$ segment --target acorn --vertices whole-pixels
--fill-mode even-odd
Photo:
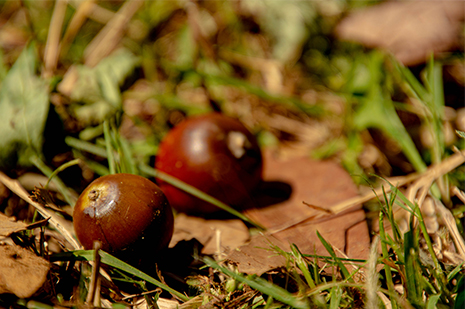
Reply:
[[[141,265],[145,259],[152,261],[160,251],[167,247],[172,237],[174,221],[172,210],[167,199],[160,188],[153,182],[141,176],[121,173],[104,176],[96,179],[81,193],[75,205],[74,212],[74,226],[77,237],[85,249],[92,249],[95,241],[100,241],[102,249],[131,264]]]
[[[254,135],[238,120],[219,113],[209,113],[203,115],[187,118],[176,126],[165,136],[160,145],[155,164],[155,168],[181,180],[233,207],[239,208],[242,203],[251,198],[251,194],[261,182],[263,166],[261,151]],[[169,184],[160,179],[156,179],[158,184],[167,197],[172,207],[181,212],[198,215],[209,214],[219,211],[219,208]]]

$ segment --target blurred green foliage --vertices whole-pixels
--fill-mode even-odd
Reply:
[[[35,46],[30,43],[23,51],[15,63],[5,76],[1,83],[0,94],[0,133],[2,137],[0,140],[0,169],[5,170],[15,169],[20,166],[25,167],[32,167],[31,158],[42,154],[42,147],[44,139],[43,134],[49,108],[49,89],[46,81],[38,77],[36,73],[37,61]]]

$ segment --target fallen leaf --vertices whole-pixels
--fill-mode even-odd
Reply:
[[[37,256],[31,252],[16,245],[0,244],[0,294],[7,293],[11,293],[20,298],[27,298],[32,296],[45,282],[50,266],[48,262],[42,258]]]
[[[276,269],[285,265],[286,261],[285,257],[282,256],[271,250],[271,246],[286,247],[280,240],[270,236],[266,237],[262,235],[255,235],[248,244],[240,247],[234,250],[229,254],[228,259],[229,261],[233,261],[237,266],[239,272],[249,274],[255,274],[259,276],[272,269]]]
[[[331,161],[318,161],[303,157],[283,159],[269,151],[264,151],[264,170],[263,174],[264,186],[264,192],[260,192],[244,212],[249,217],[269,229],[278,230],[299,223],[306,219],[310,219],[328,215],[326,211],[331,211],[331,206],[349,198],[357,196],[358,192],[357,188],[349,174],[338,163]],[[352,209],[361,209],[361,204]],[[305,204],[315,205],[310,207]]]
[[[19,232],[27,229],[27,224],[23,222],[19,221],[16,221],[12,220],[12,218],[0,213],[0,236],[8,236],[12,234],[13,233]]]
[[[335,32],[339,39],[358,42],[368,47],[385,49],[393,53],[399,61],[408,66],[415,65],[425,62],[433,51],[436,54],[453,50],[461,45],[462,22],[465,16],[465,2],[459,1],[389,1],[353,11],[339,23]]]
[[[27,224],[21,221],[14,221],[13,218],[7,216],[1,213],[0,214],[0,236],[4,236],[5,237],[15,233],[29,229],[32,229],[41,226],[46,225],[48,221],[48,219],[44,219],[39,221],[37,221],[31,224]]]
[[[239,219],[221,220],[209,220],[197,217],[192,217],[184,214],[180,214],[176,217],[174,231],[169,247],[173,247],[179,242],[183,240],[188,241],[195,238],[203,245],[202,253],[207,254],[222,253],[238,247],[246,242],[249,238],[249,234],[248,229],[244,223]]]
[[[361,259],[366,259],[369,251],[370,239],[365,214],[360,204],[340,213],[328,214],[331,210],[331,206],[358,195],[358,191],[349,174],[337,162],[327,161],[316,161],[303,157],[284,160],[275,157],[269,152],[264,152],[265,161],[264,180],[270,183],[281,183],[283,188],[286,183],[291,189],[289,198],[273,205],[264,207],[263,198],[256,199],[253,206],[243,212],[253,220],[267,228],[266,239],[271,236],[279,242],[270,241],[285,251],[290,251],[289,244],[296,244],[300,251],[305,254],[315,254],[328,256],[328,253],[318,238],[316,230],[334,247],[339,256]],[[252,241],[229,255],[228,259],[238,265],[239,270],[248,273],[261,273],[274,268],[278,263],[272,263],[264,266],[265,256],[270,253],[255,245],[258,240],[252,238]],[[279,191],[275,189],[274,194],[278,195]],[[289,194],[285,189],[283,195]],[[247,252],[241,255],[237,252]],[[315,205],[310,207],[305,204]]]

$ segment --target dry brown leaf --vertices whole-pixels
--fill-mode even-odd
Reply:
[[[239,272],[243,273],[261,275],[269,270],[279,268],[286,264],[286,259],[282,255],[278,255],[275,251],[271,250],[273,245],[280,248],[287,247],[279,240],[272,236],[257,235],[253,237],[249,243],[232,251],[228,257],[229,260],[235,262],[237,265]]]
[[[21,298],[27,298],[32,296],[45,282],[50,266],[48,262],[29,251],[18,246],[4,244],[0,246],[0,294],[7,293],[12,293]]]
[[[12,218],[0,213],[0,236],[8,236],[12,234],[13,233],[19,232],[27,229],[27,224],[23,222],[19,221],[14,221]]]
[[[332,161],[317,161],[304,157],[282,159],[269,151],[264,151],[264,171],[263,175],[265,191],[254,200],[254,204],[244,211],[245,214],[268,229],[279,230],[301,222],[306,219],[312,219],[323,216],[327,216],[327,211],[331,211],[331,206],[358,195],[358,191],[349,174],[338,164]],[[274,197],[279,201],[279,194],[283,194],[281,200],[290,192],[290,197],[281,202],[274,203],[266,200]],[[356,205],[347,211],[361,209],[361,205]],[[317,207],[311,207],[304,204],[309,204]],[[272,185],[268,188],[268,184]]]
[[[27,224],[21,221],[14,221],[13,218],[7,216],[1,213],[0,214],[0,236],[4,236],[5,237],[18,232],[46,225],[49,219],[45,219],[37,221],[31,224]]]
[[[230,249],[236,248],[244,244],[249,238],[249,234],[248,229],[242,221],[237,219],[225,220],[208,220],[201,218],[188,216],[184,214],[179,214],[175,220],[174,233],[169,247],[173,247],[179,242],[183,240],[188,241],[195,238],[204,246],[201,253],[208,254],[222,253]]]
[[[462,45],[461,40],[462,22],[465,16],[465,2],[461,1],[390,1],[354,11],[341,21],[336,30],[336,36],[341,39],[358,42],[366,46],[385,49],[393,53],[396,58],[405,65],[415,65],[425,62],[433,51],[436,54],[452,50]]]
[[[340,256],[363,259],[367,258],[370,244],[370,239],[364,212],[360,205],[356,205],[345,211],[338,214],[328,214],[331,210],[331,205],[336,205],[342,201],[358,195],[357,189],[350,176],[345,170],[336,163],[331,161],[314,161],[304,157],[283,160],[274,157],[270,152],[265,152],[265,161],[264,180],[273,183],[288,184],[292,191],[288,199],[263,208],[263,198],[255,200],[255,206],[244,211],[246,215],[268,229],[267,236],[272,236],[281,243],[270,242],[289,252],[289,244],[296,244],[302,253],[309,254],[329,255],[317,236],[316,230],[333,246]],[[256,246],[253,239],[252,243],[239,248],[238,252],[244,252],[248,254],[239,254],[235,252],[228,257],[233,262],[237,264],[240,270],[247,273],[264,272],[277,264],[264,265],[264,255],[269,254]],[[309,208],[305,203],[315,206]],[[248,256],[259,256],[255,259]]]

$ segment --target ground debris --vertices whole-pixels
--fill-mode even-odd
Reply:
[[[188,241],[195,238],[203,245],[202,254],[220,254],[244,244],[249,238],[249,234],[247,226],[240,219],[218,220],[207,220],[202,218],[189,216],[184,214],[180,214],[176,217],[173,237],[170,243],[170,247],[174,247],[179,242],[183,240]]]
[[[20,298],[27,298],[32,296],[44,283],[47,277],[50,267],[49,263],[42,258],[37,256],[31,252],[18,246],[14,245],[2,244],[0,247],[0,294],[7,293],[11,293]]]

